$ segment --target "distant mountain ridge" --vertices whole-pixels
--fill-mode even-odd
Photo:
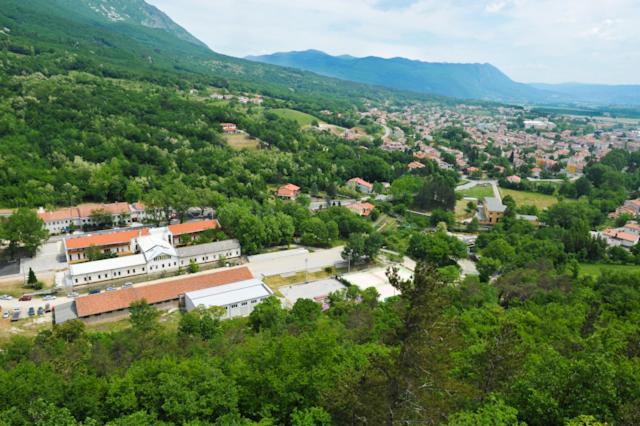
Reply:
[[[126,23],[138,25],[149,28],[164,30],[182,40],[201,46],[207,46],[182,27],[177,24],[169,17],[154,6],[147,3],[143,0],[62,0],[67,6],[74,7],[75,10],[81,10],[79,3],[84,4],[88,9],[84,9],[87,13],[89,9],[94,13],[96,18],[103,19],[111,23]]]
[[[631,105],[640,105],[640,86],[571,85],[529,84],[515,82],[497,68],[490,64],[436,63],[400,58],[390,58],[368,57],[358,58],[348,55],[332,56],[318,50],[309,50],[297,52],[283,52],[259,56],[247,56],[248,60],[300,69],[324,75],[367,84],[373,84],[396,89],[460,98],[507,102],[546,103],[579,103]]]

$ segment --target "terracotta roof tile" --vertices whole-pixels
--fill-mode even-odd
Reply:
[[[80,297],[75,300],[77,313],[80,318],[128,308],[132,303],[143,299],[152,304],[174,300],[184,293],[250,279],[254,278],[247,266],[239,268],[205,274],[179,278],[145,286],[122,289],[115,291]]]
[[[129,243],[134,237],[149,235],[149,230],[145,227],[144,229],[92,235],[70,238],[65,240],[66,249],[78,249],[87,248],[93,246],[97,247]]]
[[[49,222],[65,220],[69,220],[79,218],[78,208],[73,207],[71,208],[64,208],[51,211],[46,211],[37,214],[44,222]]]
[[[78,210],[81,217],[90,217],[91,213],[98,210],[104,210],[109,213],[113,215],[117,215],[126,213],[130,213],[129,203],[124,202],[120,202],[116,203],[102,204],[92,203],[82,204],[78,206]]]
[[[204,220],[202,221],[187,222],[181,224],[171,225],[168,227],[171,233],[175,236],[200,232],[205,231],[211,229],[216,229],[220,226],[217,220]]]

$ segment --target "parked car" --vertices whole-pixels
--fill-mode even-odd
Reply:
[[[12,296],[4,294],[5,295],[0,296],[0,300],[12,300],[13,298]]]
[[[69,293],[68,292],[67,297],[71,298],[75,298],[79,296],[79,293],[74,291],[74,292]]]
[[[114,287],[108,287],[107,286],[106,291],[113,291],[118,290]]]
[[[5,311],[3,314],[2,318],[5,319],[9,318],[10,314],[10,312],[9,311]]]
[[[34,316],[35,315],[35,311],[34,307],[29,307],[28,311],[28,315],[30,316]]]
[[[43,300],[47,301],[50,300],[55,300],[56,298],[56,296],[54,295],[48,295],[44,297],[43,296]]]
[[[47,313],[51,312],[51,305],[48,303],[47,303],[44,308],[45,312]]]
[[[32,300],[32,296],[26,295],[22,295],[24,296],[21,296],[18,300],[22,302],[25,301],[30,301]]]
[[[124,284],[123,284],[122,288],[125,289],[125,288],[129,288],[133,287],[133,283],[132,282],[128,282]]]
[[[44,309],[41,305],[41,307],[38,307],[37,311],[37,315],[43,315],[44,313]]]
[[[94,290],[90,290],[89,293],[90,294],[97,294],[101,292],[101,290],[99,289],[92,289]]]
[[[11,319],[12,322],[18,321],[20,317],[20,310],[18,310],[13,312]]]

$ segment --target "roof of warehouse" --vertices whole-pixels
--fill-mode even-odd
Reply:
[[[255,278],[247,280],[191,292],[185,294],[196,306],[204,305],[205,307],[216,306],[225,306],[233,303],[237,303],[254,299],[270,296],[273,292],[260,280]]]
[[[250,280],[253,276],[247,267],[239,268],[216,272],[179,278],[145,286],[122,289],[115,291],[80,297],[76,299],[76,309],[79,318],[128,308],[132,303],[143,299],[152,304],[168,301],[176,299],[182,294],[194,291],[236,282]]]
[[[179,257],[185,257],[201,255],[226,250],[232,250],[240,248],[240,244],[238,240],[225,240],[211,243],[181,247],[176,250]]]

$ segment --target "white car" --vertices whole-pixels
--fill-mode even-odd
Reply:
[[[5,295],[0,296],[0,300],[12,300],[13,298],[12,296],[8,295],[5,294]]]
[[[79,296],[79,293],[77,292],[72,292],[68,294],[67,293],[67,297],[71,298],[75,298]]]
[[[8,311],[5,311],[3,314],[2,318],[5,319],[9,318],[10,314]]]
[[[56,298],[56,296],[52,295],[48,295],[44,297],[43,298],[44,301],[55,300]]]
[[[118,290],[114,287],[108,287],[107,286],[106,291],[113,291]]]

